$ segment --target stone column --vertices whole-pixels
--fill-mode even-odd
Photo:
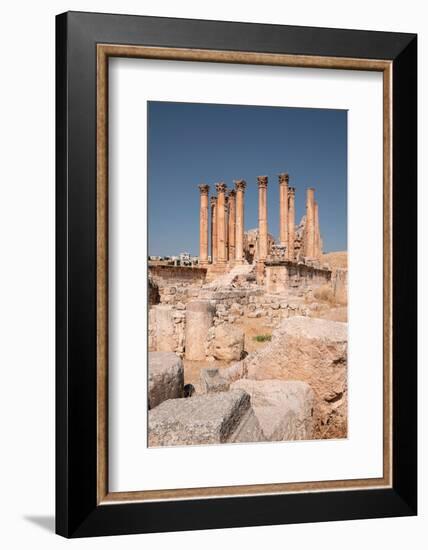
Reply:
[[[314,200],[314,188],[308,188],[306,195],[306,215],[305,234],[305,238],[304,255],[309,258],[315,258],[315,232],[314,219],[315,215]]]
[[[225,236],[226,258],[227,263],[229,260],[229,198],[227,194],[225,196]]]
[[[256,270],[256,276],[258,284],[262,284],[264,280],[265,262],[268,251],[268,236],[267,213],[267,188],[268,178],[265,176],[260,176],[257,178],[258,184],[258,228],[258,256]]]
[[[279,209],[280,207],[279,216],[279,242],[281,246],[288,246],[288,190],[289,176],[287,173],[279,174]]]
[[[288,258],[290,261],[294,261],[295,231],[295,188],[289,186],[288,191]]]
[[[229,193],[229,207],[228,230],[228,240],[229,262],[232,266],[235,260],[235,253],[236,231],[236,192],[233,188]]]
[[[211,262],[214,264],[217,260],[217,197],[211,197]]]
[[[267,188],[268,178],[265,176],[260,176],[257,178],[258,184],[258,196],[259,200],[258,207],[259,239],[258,256],[258,260],[263,261],[266,259],[268,250],[268,236],[267,213]]]
[[[318,203],[315,200],[314,205],[314,232],[315,230],[314,237],[314,255],[317,260],[321,257],[321,240],[320,236],[319,217]]]
[[[216,184],[217,196],[217,264],[226,264],[226,244],[225,240],[226,232],[225,207],[225,195],[227,186],[222,182]]]
[[[199,265],[204,266],[208,265],[208,201],[209,185],[203,184],[199,185],[200,195],[200,237],[199,260]]]
[[[242,180],[235,181],[236,197],[236,220],[235,243],[235,264],[244,264],[244,227],[245,229],[244,220],[244,195],[246,186],[246,182]]]

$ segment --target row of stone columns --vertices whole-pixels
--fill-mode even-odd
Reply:
[[[217,197],[211,197],[211,260],[213,264],[242,264],[244,260],[244,196],[246,185],[245,180],[236,180],[234,189],[226,196],[227,188],[224,182],[216,183]],[[286,172],[278,175],[279,183],[279,239],[280,245],[286,248],[286,257],[291,261],[295,260],[295,188],[289,186],[289,176]],[[314,189],[310,187],[307,191],[306,210],[305,255],[312,258],[318,257],[320,252],[320,240],[318,214],[318,206],[314,199]],[[263,262],[267,259],[268,252],[267,190],[268,176],[258,176],[258,222],[259,226],[258,245],[258,261]],[[209,186],[204,184],[199,186],[200,192],[200,264],[205,266],[208,262],[208,200]]]
[[[279,244],[286,248],[286,258],[292,261],[294,260],[295,236],[295,187],[289,187],[289,175],[286,173],[282,173],[278,175],[279,185],[279,206],[280,210],[279,215]]]
[[[211,197],[210,203],[211,215],[211,262],[218,265],[233,264],[242,264],[244,260],[244,194],[247,183],[243,180],[236,180],[234,189],[230,190],[227,196],[227,186],[222,182],[216,184],[217,197]],[[200,191],[200,237],[199,262],[201,266],[206,266],[208,262],[208,233],[209,229],[208,218],[208,203],[209,185],[203,184],[198,186]]]

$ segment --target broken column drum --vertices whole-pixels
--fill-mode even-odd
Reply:
[[[187,303],[186,312],[185,347],[185,355],[186,359],[195,360],[205,360],[206,356],[206,341],[208,332],[213,323],[213,319],[215,312],[214,306],[208,300],[198,300]]]

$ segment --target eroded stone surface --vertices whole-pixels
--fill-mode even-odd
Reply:
[[[149,317],[150,329],[152,334],[150,335],[151,339],[150,349],[153,351],[166,352],[172,352],[176,350],[177,344],[174,325],[174,312],[172,306],[160,304],[151,308]]]
[[[230,390],[229,389],[230,385],[229,381],[222,377],[220,373],[218,368],[205,368],[201,370],[201,382],[202,388],[205,393],[216,393]]]
[[[235,442],[256,442],[265,440],[263,433],[251,407],[250,396],[240,388],[232,391],[195,396],[190,398],[168,400],[149,412],[149,446],[196,445]]]
[[[245,360],[245,367],[248,378],[259,380],[273,379],[286,380],[300,380],[308,383],[315,392],[318,429],[323,432],[322,426],[326,426],[333,421],[338,425],[342,425],[342,431],[346,433],[347,395],[347,323],[326,320],[306,317],[293,317],[282,321],[280,325],[273,331],[271,342],[258,351],[250,354]]]
[[[218,360],[230,361],[239,360],[242,358],[244,351],[244,340],[245,338],[243,330],[237,327],[230,325],[222,324],[211,329],[208,338],[209,342],[208,347],[208,354]]]
[[[269,441],[297,440],[311,439],[313,435],[315,398],[313,391],[307,383],[296,381],[268,380],[256,381],[258,380],[241,379],[231,384],[231,389],[244,389],[251,397],[251,404],[264,434]]]
[[[148,406],[150,410],[166,400],[171,399],[183,397],[184,377],[184,371],[182,361],[175,353],[167,352],[149,352],[148,387]]]

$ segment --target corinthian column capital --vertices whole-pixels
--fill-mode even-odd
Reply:
[[[236,192],[237,191],[245,192],[246,184],[245,180],[241,179],[241,180],[234,180]]]
[[[216,184],[216,189],[217,193],[225,193],[227,189],[227,187],[225,183],[224,182],[220,182]]]
[[[200,191],[201,195],[208,195],[209,191],[209,185],[205,184],[201,184],[198,186]]]
[[[278,175],[279,184],[284,184],[288,185],[289,181],[289,174],[287,173],[282,173]]]
[[[261,188],[266,188],[268,183],[268,177],[266,176],[259,176],[257,177],[258,187]]]

